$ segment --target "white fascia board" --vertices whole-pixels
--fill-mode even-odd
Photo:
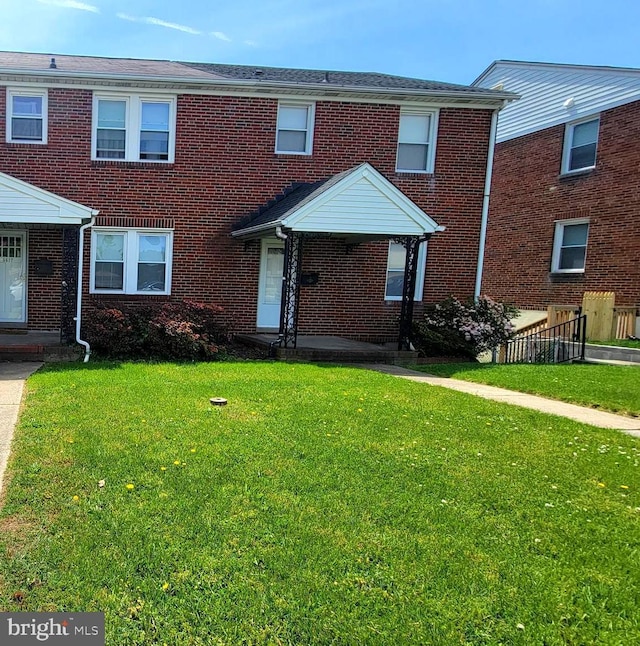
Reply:
[[[242,237],[240,238],[250,237],[263,232],[273,230],[278,227],[282,225],[281,220],[271,222],[255,226],[254,227],[242,228],[236,231],[232,231],[231,236],[234,237]]]
[[[293,231],[305,231],[309,232],[313,229],[305,228],[302,221],[309,216],[317,209],[325,204],[357,182],[361,179],[366,178],[384,195],[393,202],[416,224],[419,235],[445,230],[367,162],[363,164],[326,191],[316,198],[311,200],[304,206],[282,220],[282,226]],[[316,226],[313,230],[318,230]],[[351,233],[360,233],[356,231]]]

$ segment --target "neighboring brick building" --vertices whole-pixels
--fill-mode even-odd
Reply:
[[[89,224],[84,234],[83,307],[95,307],[96,303],[149,302],[187,298],[224,306],[237,333],[286,327],[282,302],[296,315],[300,332],[382,340],[397,336],[403,288],[412,278],[404,259],[417,257],[416,301],[436,301],[451,293],[465,298],[474,292],[492,115],[512,97],[504,92],[376,74],[308,71],[155,61],[0,53],[0,129],[7,133],[0,147],[0,221],[5,229],[0,244],[0,326],[36,330],[62,330],[64,339],[72,339],[75,308],[79,225]],[[276,218],[257,231],[253,223],[285,196],[305,190],[323,180],[334,187],[295,205],[293,215],[299,230]],[[304,242],[300,267],[292,266],[294,239]],[[427,253],[419,243],[435,232]],[[283,270],[288,276],[289,295],[281,287]]]
[[[519,94],[522,98],[506,107],[499,117],[483,278],[483,291],[498,299],[514,302],[518,306],[543,308],[551,304],[581,305],[584,291],[614,291],[616,305],[640,307],[640,70],[503,61],[496,61],[474,82],[474,86],[501,89]]]

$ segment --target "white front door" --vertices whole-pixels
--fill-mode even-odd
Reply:
[[[279,329],[281,304],[282,284],[284,265],[284,241],[273,239],[263,239],[262,244],[257,313],[257,328],[275,330]]]
[[[26,317],[26,237],[24,232],[0,232],[0,323],[25,323]]]

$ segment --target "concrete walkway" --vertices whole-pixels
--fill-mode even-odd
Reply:
[[[2,482],[8,459],[15,426],[18,418],[22,398],[25,379],[43,365],[37,362],[23,362],[21,363],[0,363],[0,493],[2,489]]]
[[[384,373],[414,381],[442,387],[478,396],[483,398],[531,409],[571,419],[583,423],[602,428],[615,429],[636,437],[640,438],[640,418],[632,418],[559,401],[491,386],[449,378],[439,377],[393,365],[369,364],[368,368]]]

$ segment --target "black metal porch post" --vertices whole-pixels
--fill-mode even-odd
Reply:
[[[79,227],[67,226],[62,230],[63,236],[61,303],[61,320],[60,324],[61,336],[61,343],[70,345],[75,339],[75,321],[77,301],[77,291],[79,287],[77,283],[79,243]]]
[[[281,315],[279,335],[281,345],[286,348],[291,344],[294,349],[297,345],[299,302],[302,256],[302,234],[290,232],[285,243],[285,251],[281,308]]]
[[[406,253],[404,279],[401,309],[399,327],[398,350],[410,350],[410,344],[413,318],[414,300],[417,272],[419,247],[425,238],[421,237],[407,237],[397,240],[405,247]]]

